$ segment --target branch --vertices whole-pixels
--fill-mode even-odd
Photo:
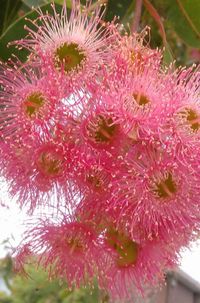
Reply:
[[[155,21],[157,23],[160,30],[160,33],[163,40],[164,45],[168,44],[167,43],[166,35],[164,26],[161,18],[159,14],[155,8],[154,7],[149,0],[144,0],[144,4],[146,8]]]
[[[135,10],[133,22],[131,28],[131,32],[133,33],[138,31],[138,29],[140,21],[142,9],[143,0],[136,0]]]

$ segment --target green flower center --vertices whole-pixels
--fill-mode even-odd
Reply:
[[[139,93],[137,94],[133,94],[133,96],[138,105],[143,106],[144,106],[149,103],[150,103],[150,101],[146,96]]]
[[[88,124],[87,128],[90,139],[96,143],[102,143],[107,144],[111,143],[117,132],[119,128],[119,125],[115,124],[112,118],[106,118],[101,115],[99,115],[96,121],[92,121]]]
[[[55,54],[55,62],[54,62],[56,69],[60,71],[62,69],[64,69],[65,73],[68,73],[72,71],[73,70],[78,70],[82,66],[83,62],[86,58],[86,57],[83,52],[83,51],[80,50],[78,44],[74,43],[67,44],[69,43],[64,43],[56,49]]]
[[[118,257],[117,258],[117,265],[120,267],[127,267],[136,263],[138,258],[139,248],[137,243],[133,241],[128,237],[124,234],[117,231],[113,229],[109,229],[111,230],[108,230],[106,236],[106,240],[109,246],[113,248],[117,253]]]
[[[38,92],[34,92],[27,97],[23,103],[24,109],[25,109],[25,113],[30,117],[28,118],[32,118],[37,116],[40,110],[44,105],[46,101],[42,93]]]
[[[159,198],[163,198],[165,199],[170,197],[176,193],[177,189],[176,183],[174,181],[171,173],[168,173],[166,177],[167,178],[165,178],[159,182],[155,184],[155,189],[153,190],[157,197]]]
[[[60,155],[55,152],[49,151],[43,151],[40,155],[37,162],[39,168],[42,173],[49,177],[56,177],[60,175],[62,173],[63,169],[63,159]]]

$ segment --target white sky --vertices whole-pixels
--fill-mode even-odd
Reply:
[[[11,244],[19,243],[24,229],[22,223],[25,217],[26,219],[25,211],[21,211],[13,201],[13,205],[8,209],[0,206],[0,243],[8,238],[11,240]],[[200,269],[199,265],[200,261],[200,240],[194,244],[190,249],[186,249],[182,254],[181,268],[192,277],[196,280],[200,282]],[[6,252],[4,248],[4,245],[0,244],[0,258],[4,256]],[[5,187],[2,194],[2,186],[1,189],[0,197],[7,197]]]

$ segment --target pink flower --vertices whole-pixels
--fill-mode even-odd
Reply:
[[[100,281],[108,291],[113,299],[120,299],[120,301],[131,297],[136,288],[143,294],[147,285],[157,285],[164,281],[164,268],[168,267],[172,267],[176,260],[176,257],[172,248],[164,242],[155,240],[149,241],[140,241],[137,237],[133,238],[123,230],[118,230],[112,227],[105,232],[104,240],[106,247],[106,251],[111,262],[106,264],[101,275],[104,277],[100,277]]]
[[[200,110],[199,112],[200,105],[199,101],[200,85],[200,72],[199,67],[196,68],[192,67],[188,69],[184,69],[176,70],[172,73],[170,69],[166,72],[166,79],[164,83],[166,88],[169,92],[170,99],[168,103],[168,121],[166,129],[163,129],[163,140],[168,141],[172,148],[175,149],[175,154],[177,157],[181,156],[184,162],[184,156],[187,163],[187,157],[195,159],[195,153],[200,151],[199,138],[200,131],[199,133],[200,125],[199,120]]]
[[[117,65],[116,67],[112,66],[115,71],[121,68],[124,69],[124,66],[126,66],[127,70],[131,73],[139,75],[142,74],[145,68],[148,67],[149,71],[153,72],[160,69],[161,62],[162,58],[162,51],[158,49],[154,49],[150,48],[149,44],[150,36],[150,28],[146,27],[141,33],[135,33],[128,35],[129,34],[121,35],[116,29],[115,34],[116,38],[113,44],[113,51],[115,59],[112,63]]]
[[[85,224],[76,222],[68,222],[65,218],[59,222],[55,223],[51,222],[48,220],[41,220],[39,224],[27,233],[27,237],[25,239],[26,243],[30,243],[31,249],[39,258],[39,264],[49,269],[49,276],[56,276],[63,279],[66,279],[69,287],[82,285],[92,281],[95,275],[98,271],[101,260],[101,256],[102,252],[99,246],[96,234],[94,233],[92,229]]]
[[[93,107],[92,115],[88,115],[88,105],[86,108],[86,116],[91,122],[86,120],[86,125],[83,129],[85,137],[87,137],[89,133],[87,126],[87,124],[92,126],[88,129],[94,130],[95,120],[92,116],[104,114],[110,116],[115,123],[109,125],[114,127],[116,124],[115,132],[113,128],[113,140],[110,135],[112,150],[116,143],[118,150],[120,146],[126,147],[129,141],[132,146],[136,140],[144,140],[159,141],[163,140],[164,144],[168,143],[163,133],[168,133],[167,129],[171,108],[171,94],[168,85],[165,89],[165,85],[169,82],[168,77],[165,73],[155,69],[155,70],[147,65],[143,67],[143,72],[139,74],[133,71],[131,74],[124,66],[119,71],[114,69],[114,72],[110,71],[109,67],[102,70],[102,76],[101,81],[96,81],[93,85],[93,89],[90,93]],[[95,124],[102,124],[101,120]],[[122,152],[120,149],[118,153]]]
[[[70,148],[50,137],[50,134],[42,137],[36,133],[31,137],[23,138],[14,144],[10,143],[1,143],[1,157],[3,161],[1,164],[1,170],[8,183],[9,191],[11,196],[15,197],[21,206],[27,205],[31,212],[37,205],[50,205],[53,196],[54,202],[59,203],[64,196],[65,200],[70,194],[69,178],[70,172]]]
[[[185,234],[189,235],[191,230],[197,226],[200,218],[197,210],[199,209],[199,198],[200,189],[198,181],[199,177],[198,169],[193,170],[189,161],[187,166],[182,164],[164,150],[158,146],[153,148],[148,142],[143,142],[135,144],[131,151],[127,156],[126,160],[127,170],[123,175],[119,176],[113,184],[112,198],[108,207],[111,213],[113,208],[118,210],[118,214],[115,219],[118,220],[118,224],[128,224],[130,232],[135,229],[135,226],[140,226],[141,231],[145,238],[157,237],[161,239],[167,239],[175,237],[183,238],[183,243],[185,243]]]
[[[79,0],[73,0],[70,17],[65,3],[59,16],[59,18],[54,4],[52,5],[53,15],[44,15],[42,11],[38,11],[39,15],[37,22],[32,22],[35,29],[26,27],[29,33],[29,38],[18,42],[19,44],[28,49],[35,54],[35,59],[45,72],[52,76],[61,83],[68,89],[70,89],[70,85],[81,87],[84,81],[92,80],[92,77],[96,72],[100,63],[104,62],[108,55],[106,50],[107,46],[107,40],[112,33],[109,27],[103,26],[100,23],[104,11],[100,5],[96,5],[95,8],[90,17],[88,17],[88,12],[91,11],[91,1],[87,1],[86,7],[82,8]]]
[[[19,139],[19,137],[27,137],[31,132],[35,132],[40,128],[40,132],[47,130],[55,124],[56,118],[56,111],[59,108],[62,97],[62,90],[53,83],[50,78],[42,73],[40,69],[36,69],[30,65],[21,66],[19,62],[15,65],[11,66],[1,64],[0,73],[0,82],[2,89],[0,92],[0,103],[1,107],[0,112],[0,125],[1,123],[0,133],[4,140],[8,140]]]

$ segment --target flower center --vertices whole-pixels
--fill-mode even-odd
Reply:
[[[133,94],[133,96],[138,105],[143,106],[144,106],[149,103],[150,103],[150,101],[146,96],[139,93],[137,94]]]
[[[174,181],[171,173],[168,173],[166,177],[162,180],[161,181],[156,183],[155,185],[154,192],[158,198],[163,198],[165,199],[170,197],[174,195],[172,194],[175,194],[177,190],[176,183]]]
[[[100,190],[103,184],[103,182],[99,176],[92,173],[88,175],[87,174],[86,179],[92,186],[93,187],[98,190],[99,188]]]
[[[56,177],[62,174],[63,168],[63,163],[64,161],[62,156],[54,151],[50,151],[49,150],[41,152],[37,161],[38,167],[41,172],[45,175],[49,177]]]
[[[87,128],[88,134],[90,139],[96,143],[102,143],[107,144],[111,143],[117,132],[119,128],[119,125],[115,124],[114,125],[113,119],[108,117],[109,118],[104,117],[101,115],[99,115],[96,120],[97,121],[92,121],[88,124]]]
[[[117,253],[118,257],[117,258],[117,265],[120,267],[127,267],[136,263],[138,258],[139,248],[137,243],[133,241],[128,237],[124,234],[117,231],[113,229],[109,229],[111,230],[108,230],[106,236],[106,240],[109,246],[113,248]]]
[[[193,129],[191,130],[195,132],[199,130],[200,126],[199,120],[200,121],[198,114],[193,110],[192,109],[188,109],[186,112],[186,118],[188,123],[189,123],[191,129]]]
[[[67,244],[70,249],[70,253],[77,253],[81,252],[84,248],[84,246],[81,240],[77,238],[72,238],[74,237],[67,239]]]
[[[105,190],[105,189],[109,183],[109,178],[107,174],[102,170],[97,167],[94,168],[86,174],[86,180],[92,188],[93,189],[97,191],[100,191]]]
[[[56,69],[60,71],[62,69],[64,69],[65,73],[68,73],[72,71],[73,70],[78,70],[81,66],[82,65],[84,60],[86,57],[82,51],[79,48],[78,44],[74,43],[67,44],[66,42],[56,49],[55,54],[55,65]]]
[[[45,99],[42,94],[43,93],[37,92],[33,92],[35,93],[30,94],[25,100],[23,104],[25,111],[25,112],[29,117],[30,118],[35,117],[38,113],[45,103],[46,100]]]

